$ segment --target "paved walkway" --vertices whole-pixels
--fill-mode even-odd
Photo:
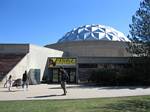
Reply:
[[[74,99],[89,98],[93,98],[110,97],[116,97],[129,96],[146,95],[150,95],[150,87],[99,87],[93,86],[75,85],[67,85],[67,90],[68,92],[66,96],[64,96],[62,95],[63,91],[62,90],[58,84],[50,85],[45,84],[41,84],[39,85],[30,85],[28,90],[24,90],[21,88],[19,88],[13,87],[11,92],[8,92],[8,89],[1,86],[0,87],[0,101],[9,100],[33,100],[50,99]]]

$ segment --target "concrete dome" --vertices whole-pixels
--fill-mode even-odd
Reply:
[[[127,42],[131,41],[122,33],[111,27],[102,25],[83,25],[85,26],[81,26],[77,28],[75,28],[69,32],[66,33],[62,38],[58,40],[58,43],[72,41],[76,41],[91,40],[103,40],[118,41],[129,41]]]

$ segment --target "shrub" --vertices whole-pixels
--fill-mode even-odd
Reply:
[[[92,83],[97,83],[101,85],[122,85],[120,86],[125,85],[129,85],[127,86],[134,85],[138,86],[143,85],[150,85],[150,64],[149,62],[150,60],[146,60],[145,62],[145,59],[143,63],[134,63],[134,65],[132,65],[132,67],[116,69],[102,69],[94,70],[91,72],[91,76],[89,77],[89,81],[94,82]]]

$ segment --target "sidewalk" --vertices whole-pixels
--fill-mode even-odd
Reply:
[[[146,87],[99,87],[93,86],[75,85],[67,85],[67,90],[68,92],[66,96],[63,96],[63,90],[61,89],[59,84],[55,84],[49,85],[45,84],[41,84],[39,85],[30,85],[28,89],[29,90],[23,90],[20,86],[20,88],[13,87],[11,92],[8,91],[8,88],[2,88],[4,87],[0,86],[0,101],[9,100],[35,100],[52,99],[73,99],[90,98],[94,98],[111,97],[116,97],[129,96],[146,95],[150,95],[150,87],[144,88]]]

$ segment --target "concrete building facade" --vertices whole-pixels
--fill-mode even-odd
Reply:
[[[59,39],[57,43],[45,45],[44,47],[28,44],[0,44],[0,67],[6,69],[0,69],[1,76],[0,81],[3,82],[6,80],[7,76],[12,75],[14,79],[22,78],[22,74],[27,71],[33,84],[38,83],[42,81],[46,83],[56,83],[60,82],[59,68],[62,66],[65,68],[69,75],[69,83],[75,83],[88,81],[92,70],[107,68],[112,68],[116,67],[123,66],[129,63],[129,59],[132,55],[127,51],[128,45],[130,41],[124,34],[110,27],[101,25],[86,25],[74,29],[67,33],[60,39]],[[6,67],[10,64],[8,63],[12,63],[10,67]],[[9,59],[11,61],[5,61]],[[6,56],[4,55],[9,54]]]
[[[131,57],[131,54],[127,52],[128,44],[127,42],[112,41],[98,40],[94,40],[90,41],[77,41],[67,42],[57,43],[44,46],[46,47],[63,51],[64,53],[63,57],[66,58],[74,58],[78,61],[76,61],[76,65],[74,68],[76,70],[75,75],[76,73],[75,82],[82,82],[87,81],[91,74],[89,73],[93,70],[102,68],[107,66],[118,66],[128,64],[129,60],[129,57]],[[69,66],[63,66],[69,71],[70,73],[69,69]],[[55,70],[58,67],[54,67]],[[73,67],[70,67],[71,70],[72,68]]]
[[[29,44],[0,44],[0,55],[4,55],[5,57],[1,58],[1,61],[0,66],[1,66],[0,70],[1,76],[3,75],[4,77],[1,77],[1,83],[4,83],[10,74],[11,75],[12,75],[13,80],[20,79],[21,79],[24,72],[27,71],[29,76],[31,79],[31,83],[38,83],[43,80],[42,79],[44,75],[44,74],[48,73],[47,61],[48,57],[62,57],[63,53],[64,52],[60,51],[43,47],[38,46]],[[14,59],[18,54],[23,54],[22,58],[21,56],[19,61],[18,59],[16,62],[13,66],[12,65],[8,71],[8,69],[9,63],[10,65],[13,61],[14,63]],[[7,60],[4,59],[7,55],[13,55],[13,58],[11,59],[8,58]],[[37,78],[39,82],[37,82],[35,81],[35,77]],[[7,66],[6,69],[1,69],[4,67],[2,66]],[[8,61],[7,61],[8,59],[10,60]],[[7,64],[7,65],[5,64],[6,62]]]

